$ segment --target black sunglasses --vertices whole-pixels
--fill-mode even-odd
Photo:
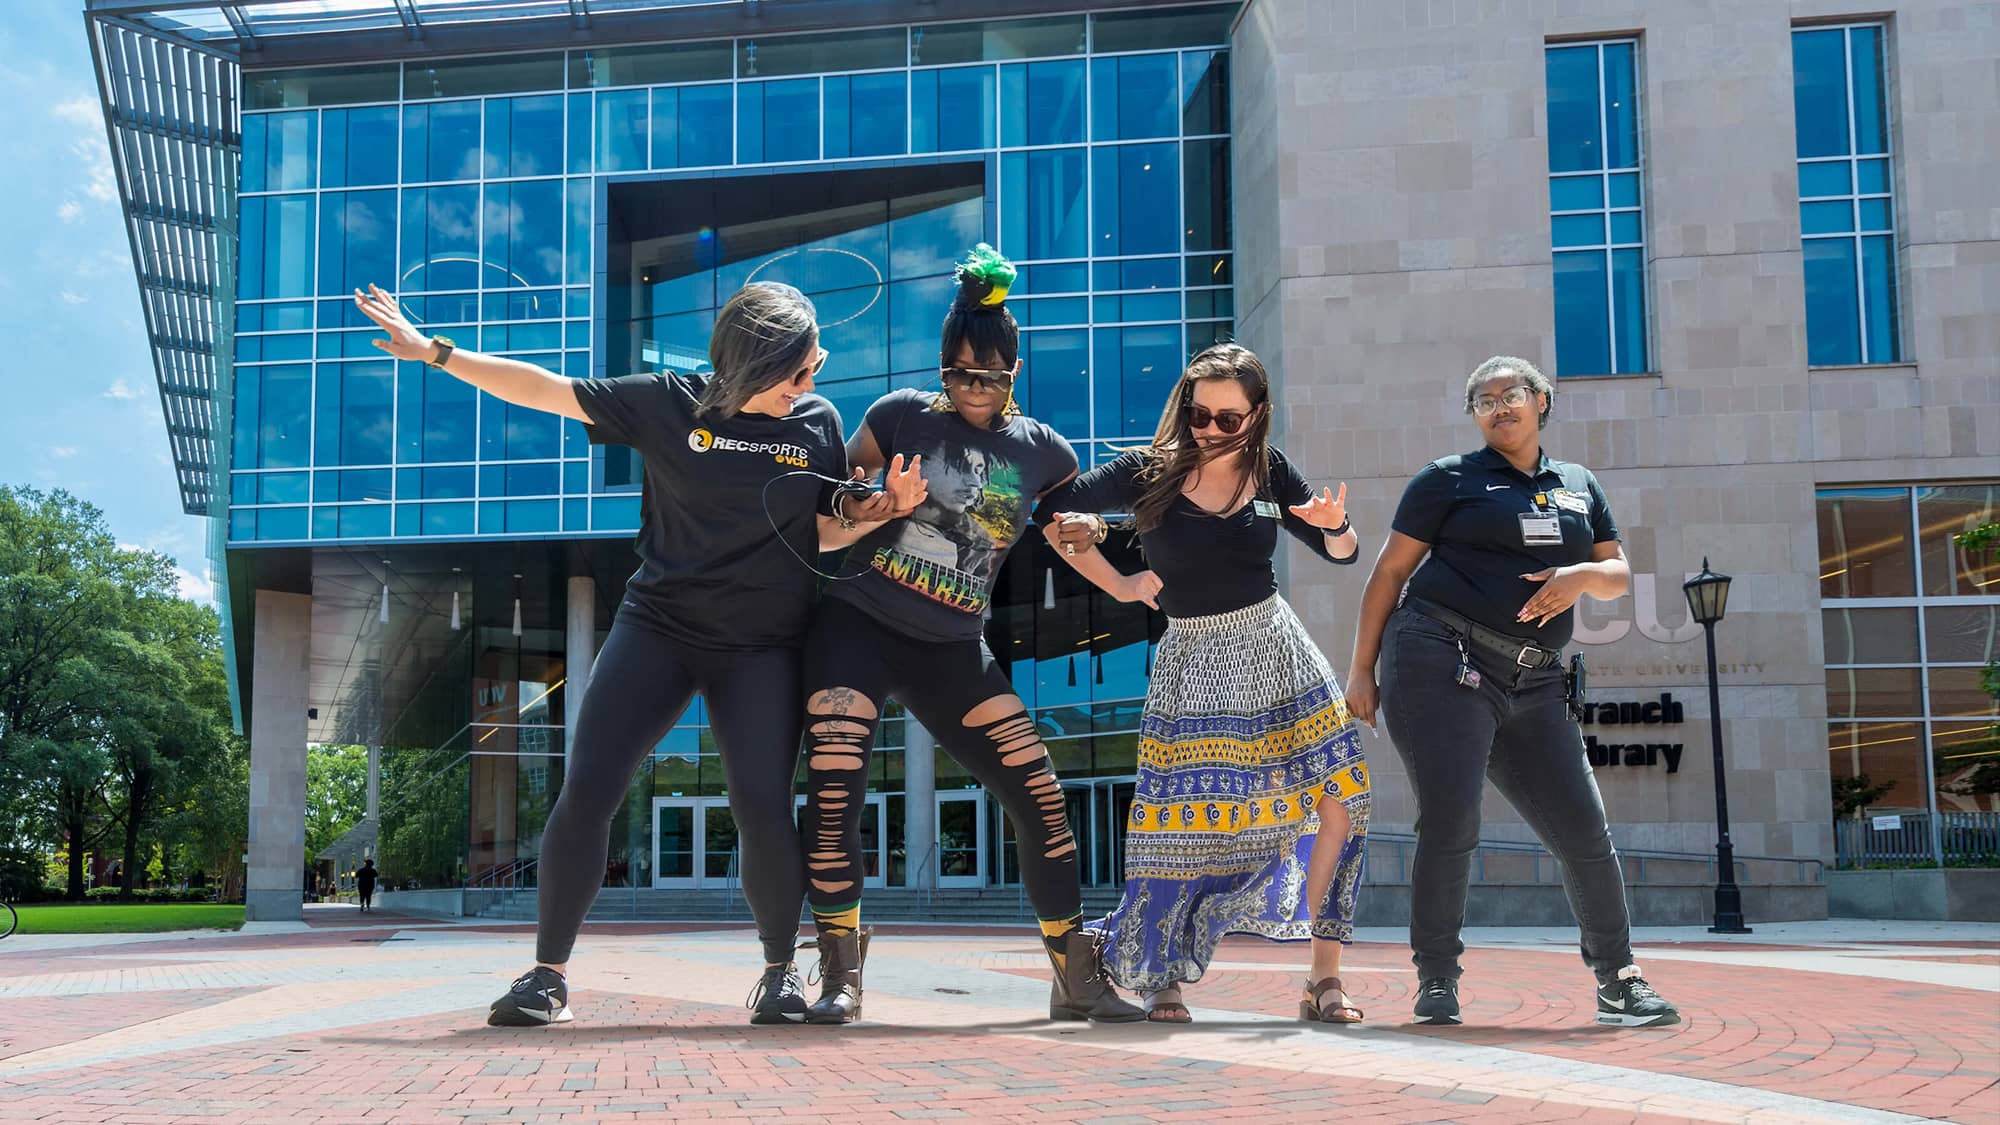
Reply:
[[[1233,411],[1213,412],[1203,405],[1189,403],[1185,409],[1186,418],[1191,428],[1198,430],[1213,424],[1224,434],[1232,435],[1238,433],[1255,409],[1248,413]]]
[[[942,381],[948,386],[968,387],[976,384],[995,391],[1006,389],[1012,382],[1013,372],[1007,369],[993,370],[956,367],[941,368]]]

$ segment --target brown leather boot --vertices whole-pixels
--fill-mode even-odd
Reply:
[[[1079,928],[1063,937],[1063,951],[1049,953],[1055,972],[1050,1001],[1050,1018],[1057,1020],[1088,1020],[1100,1022],[1138,1022],[1147,1019],[1145,1010],[1119,997],[1103,969],[1101,957],[1102,939]]]
[[[806,1022],[816,1024],[845,1024],[857,1020],[861,1014],[862,994],[862,966],[867,953],[870,931],[864,929],[835,936],[822,930],[818,940],[820,958],[816,972],[821,977],[822,991],[820,999],[808,1008]]]

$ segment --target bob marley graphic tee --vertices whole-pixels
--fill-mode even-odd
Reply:
[[[831,584],[828,594],[853,603],[892,627],[919,639],[940,642],[979,638],[997,570],[1029,521],[1037,497],[1075,473],[1078,461],[1069,442],[1044,423],[1019,415],[1007,416],[999,429],[975,427],[954,412],[934,410],[937,393],[905,388],[881,397],[867,412],[866,423],[886,458],[920,456],[929,499],[910,516],[877,529],[853,547],[843,570],[866,567],[860,578]]]

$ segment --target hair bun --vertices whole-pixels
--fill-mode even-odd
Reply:
[[[1017,268],[989,244],[983,242],[976,245],[963,261],[955,265],[955,276],[959,286],[954,307],[965,310],[996,309],[1002,305],[1017,276]]]

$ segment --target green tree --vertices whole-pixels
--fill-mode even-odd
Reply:
[[[1954,757],[1958,762],[1970,757],[1988,757],[1967,772],[1940,786],[1944,791],[1966,796],[1979,796],[2000,793],[2000,723],[1988,729],[1988,737],[1976,743],[1956,747]],[[2000,549],[2000,521],[1993,521],[1954,535],[1954,542],[1969,554],[1991,556]],[[2000,661],[1990,661],[1982,672],[1981,687],[1990,696],[2000,700]],[[1935,764],[1940,776],[1964,767],[1938,759]]]
[[[305,861],[309,862],[362,819],[366,810],[367,749],[362,746],[316,746],[309,749],[306,776],[306,802]]]

